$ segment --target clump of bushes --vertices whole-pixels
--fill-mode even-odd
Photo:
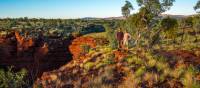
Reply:
[[[115,37],[115,30],[110,27],[107,25],[105,27],[108,40],[109,40],[109,46],[113,49],[117,49],[118,46],[117,41]]]
[[[11,67],[7,70],[9,71],[6,71],[2,69],[0,71],[0,88],[23,88],[23,85],[24,87],[26,83],[25,80],[25,76],[27,75],[27,71],[24,69],[23,69],[18,72],[14,72],[12,71],[12,67]]]
[[[200,84],[199,83],[195,78],[196,74],[199,73],[198,69],[193,66],[189,66],[186,70],[186,71],[182,79],[181,80],[182,84],[187,88],[200,88]]]
[[[87,70],[89,70],[95,66],[95,63],[93,62],[88,62],[84,64],[84,68]]]
[[[129,65],[133,65],[131,64],[136,65],[143,65],[144,63],[142,59],[137,56],[130,56],[124,59],[125,63],[126,61]]]
[[[74,31],[76,32],[72,32],[72,36],[75,37],[79,37],[81,35],[79,31]]]

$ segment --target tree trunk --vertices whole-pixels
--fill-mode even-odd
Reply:
[[[137,33],[137,38],[135,42],[137,48],[139,48],[140,40],[141,35],[139,31]]]
[[[183,41],[185,33],[185,29],[183,27],[182,29],[182,34],[183,32],[181,39],[181,43],[182,45]]]
[[[149,41],[150,41],[148,48],[152,48],[155,44],[158,40],[159,42],[159,38],[160,36],[159,35],[161,31],[161,29],[160,29],[154,34],[153,34],[152,38],[151,36]]]

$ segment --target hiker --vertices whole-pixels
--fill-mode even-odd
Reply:
[[[130,40],[131,36],[125,29],[125,32],[123,38],[123,45],[126,50],[128,50],[128,41]]]
[[[118,42],[118,49],[119,49],[123,47],[123,40],[124,34],[121,29],[122,28],[119,28],[116,34],[116,38]]]

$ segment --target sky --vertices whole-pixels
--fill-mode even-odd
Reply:
[[[0,0],[0,18],[8,18],[6,17],[15,18],[23,17],[36,18],[65,18],[63,19],[70,18],[74,18],[93,17],[99,17],[103,18],[108,17],[115,17],[122,16],[121,13],[121,7],[125,4],[125,0]],[[164,13],[167,13],[165,14],[182,15],[190,15],[195,14],[195,10],[194,12],[193,7],[195,5],[198,0],[176,0],[173,7],[168,11]],[[133,0],[129,0],[132,4],[135,9],[131,12],[134,13],[138,12],[138,8],[137,3]]]

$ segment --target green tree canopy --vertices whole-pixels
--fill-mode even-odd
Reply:
[[[200,9],[200,0],[198,0],[197,4],[194,6],[194,8],[196,11]]]
[[[138,6],[140,6],[140,10],[138,14],[140,18],[140,22],[141,20],[144,24],[145,22],[146,29],[150,30],[151,29],[155,26],[157,25],[155,25],[158,19],[159,20],[160,20],[160,16],[158,15],[162,15],[160,14],[170,9],[170,7],[174,4],[172,3],[176,1],[174,0],[137,0]]]
[[[137,13],[133,16],[136,16],[132,18],[135,18],[132,20],[138,33],[137,32],[138,36],[144,37],[142,38],[148,43],[146,43],[149,48],[152,46],[154,45],[150,43],[153,41],[156,41],[154,40],[159,38],[154,38],[155,36],[159,37],[161,31],[160,24],[161,16],[160,18],[161,13],[162,13],[170,9],[170,7],[174,4],[172,3],[176,1],[174,0],[136,0],[138,4],[138,5],[140,8],[139,13]]]
[[[125,0],[126,4],[121,8],[122,14],[123,16],[127,18],[130,14],[131,10],[133,10],[134,9],[131,3],[132,2],[126,1]]]
[[[171,9],[169,8],[174,4],[172,3],[176,0],[136,0],[139,6],[144,7],[149,11],[154,14],[157,15],[166,11],[167,10]]]

